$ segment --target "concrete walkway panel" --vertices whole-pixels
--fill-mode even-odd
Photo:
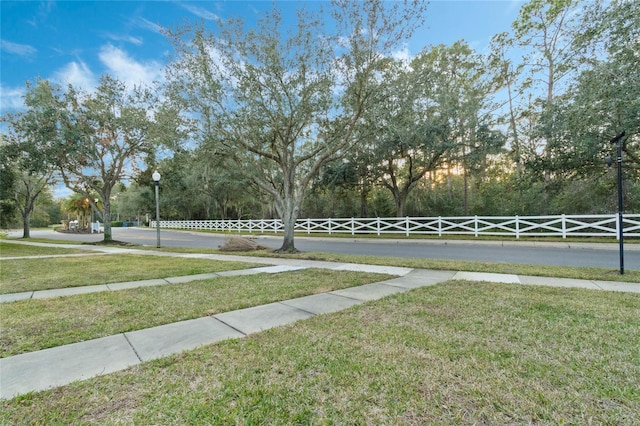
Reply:
[[[330,269],[338,270],[376,273],[394,275],[399,276],[403,276],[408,274],[414,269],[405,267],[383,266],[377,265],[355,264],[343,264],[343,265],[336,267]]]
[[[0,303],[5,303],[23,300],[27,300],[32,298],[34,291],[30,291],[28,292],[12,293],[0,295]]]
[[[91,293],[107,291],[109,290],[107,285],[92,285],[90,286],[81,286],[47,290],[37,291],[33,292],[33,299],[40,299],[56,297],[68,296]]]
[[[288,300],[280,303],[282,303],[317,315],[320,314],[336,312],[361,303],[363,301],[328,293],[324,293]]]
[[[138,364],[140,361],[123,334],[53,348],[0,359],[0,372],[1,376],[0,399],[7,399],[16,395],[32,391],[38,391],[113,372]]]
[[[258,273],[266,273],[273,274],[277,273],[294,271],[306,269],[308,268],[304,266],[290,265],[276,265],[274,266],[269,266],[254,268],[251,269]]]
[[[144,280],[125,282],[107,284],[108,289],[113,291],[131,289],[143,287],[147,287],[163,285],[167,285],[168,281],[164,279],[150,279],[148,280]]]
[[[380,282],[389,285],[396,286],[408,289],[411,289],[434,285],[452,279],[455,274],[453,271],[437,271],[416,269],[404,276]]]
[[[591,289],[598,290],[599,288],[593,281],[577,279],[546,277],[522,276],[520,278],[522,284],[529,285],[538,285],[552,287],[576,288]]]
[[[221,277],[233,277],[238,276],[255,275],[261,273],[265,273],[261,271],[257,271],[254,269],[243,269],[241,270],[235,270],[218,272],[217,275]]]
[[[173,277],[165,278],[166,281],[171,284],[178,284],[201,280],[205,280],[218,278],[221,276],[217,273],[204,273],[200,274],[197,274],[185,276],[177,277]]]
[[[270,304],[214,315],[214,317],[244,334],[250,334],[311,317],[314,316],[312,314],[281,303],[272,303]]]
[[[486,273],[476,272],[457,272],[452,279],[456,280],[479,281],[492,282],[496,283],[517,284],[522,283],[517,275],[509,274]]]
[[[373,283],[371,284],[366,284],[361,286],[338,290],[330,292],[332,294],[351,298],[363,301],[377,300],[390,295],[407,291],[408,289],[396,286],[388,285],[380,283]]]
[[[147,361],[213,343],[232,338],[242,338],[243,334],[212,317],[204,317],[160,326],[142,330],[124,333],[125,335],[142,361]]]
[[[600,289],[610,291],[618,291],[634,293],[640,293],[640,283],[628,283],[620,282],[598,281],[594,281],[595,285],[599,287]]]

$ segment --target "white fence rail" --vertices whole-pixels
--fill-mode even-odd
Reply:
[[[566,215],[544,216],[486,216],[438,217],[372,218],[312,219],[300,219],[296,221],[295,231],[303,233],[344,234],[355,235],[359,234],[384,235],[438,235],[509,236],[517,238],[531,236],[552,236],[566,238],[571,236],[582,237],[618,237],[618,214],[609,215]],[[202,220],[180,221],[160,221],[160,228],[204,230],[257,233],[278,233],[284,230],[280,219],[261,219],[259,220]],[[625,237],[640,237],[640,214],[624,214],[622,222]],[[153,221],[150,226],[155,227],[157,223]]]

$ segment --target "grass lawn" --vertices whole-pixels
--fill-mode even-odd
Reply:
[[[0,337],[0,358],[8,356],[160,325],[274,302],[319,293],[385,280],[392,276],[380,274],[313,269],[282,273],[219,278],[175,285],[167,285],[38,300],[27,300],[3,304],[1,308],[0,322],[2,329]]]
[[[44,247],[27,245],[11,243],[7,243],[0,239],[0,258],[7,257],[32,256],[49,255],[75,254],[82,253],[86,253],[88,251],[71,249],[50,247]]]
[[[450,282],[388,297],[329,315],[323,315],[241,339],[224,342],[144,364],[125,371],[1,402],[0,424],[400,424],[594,424],[637,425],[640,421],[640,294],[464,282]]]
[[[226,262],[204,259],[172,258],[146,255],[116,254],[109,255],[66,258],[32,259],[27,259],[4,261],[0,272],[0,294],[101,284],[159,278],[242,269],[259,266],[259,258],[256,263]]]

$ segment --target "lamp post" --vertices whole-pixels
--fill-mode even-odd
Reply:
[[[90,202],[89,198],[87,198],[85,199],[89,206],[90,212],[90,228],[92,234],[93,232],[93,209]]]
[[[156,212],[156,219],[157,241],[157,248],[161,248],[160,237],[160,227],[159,204],[159,183],[161,176],[157,170],[152,173],[152,178],[155,184],[155,190]]]
[[[98,198],[94,198],[95,209],[96,211],[95,218],[95,222],[92,222],[92,232],[92,234],[94,229],[94,225],[93,223],[97,223],[99,221],[98,208],[98,203],[99,199]],[[100,233],[100,230],[99,225],[96,225],[95,229],[97,233]],[[93,212],[93,207],[92,209],[92,214]]]
[[[617,144],[617,156],[616,160],[617,164],[617,173],[618,207],[618,229],[619,251],[620,274],[624,275],[624,248],[623,203],[623,188],[622,165],[622,140],[625,135],[625,131],[623,131],[611,139],[610,138],[610,143]],[[611,165],[612,161],[610,157],[607,157],[607,164]]]

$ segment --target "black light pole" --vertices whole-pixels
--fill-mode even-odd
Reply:
[[[623,188],[622,165],[622,139],[625,135],[625,130],[609,140],[611,144],[617,143],[617,178],[618,200],[618,230],[619,248],[620,270],[620,274],[624,275],[624,260],[623,223]]]
[[[157,170],[152,173],[152,178],[155,184],[155,190],[156,212],[156,218],[157,240],[157,248],[161,248],[160,237],[160,227],[159,204],[159,183],[161,176]]]

